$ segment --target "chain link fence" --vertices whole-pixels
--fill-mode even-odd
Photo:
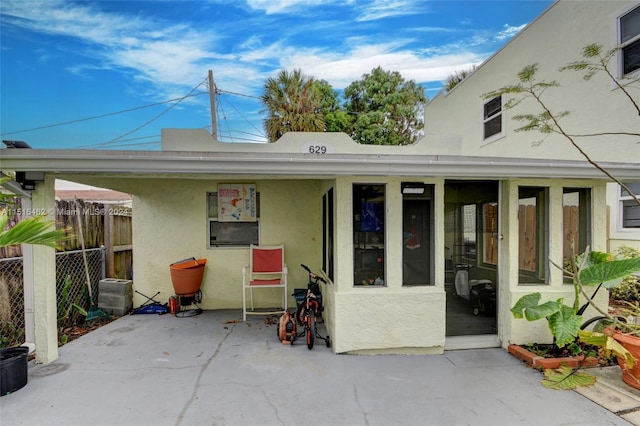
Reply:
[[[23,257],[14,257],[10,258],[0,259],[0,347],[19,345],[24,342],[25,332],[24,300],[23,281]]]
[[[57,313],[59,334],[64,328],[81,323],[84,319],[78,307],[88,311],[91,302],[87,285],[87,274],[82,249],[56,253],[56,281]],[[0,347],[19,345],[25,342],[25,317],[24,302],[23,257],[0,259]],[[85,250],[88,273],[91,284],[93,300],[97,303],[98,297],[99,281],[105,278],[105,248],[100,248]]]

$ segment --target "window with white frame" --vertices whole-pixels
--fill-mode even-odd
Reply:
[[[626,75],[640,68],[640,7],[636,7],[618,18],[618,26],[619,60],[621,72],[621,76]]]
[[[253,222],[228,222],[219,220],[218,192],[208,192],[207,197],[208,225],[208,248],[221,247],[245,247],[251,244],[259,244],[260,193],[256,194],[256,207],[258,220]]]
[[[503,133],[503,119],[502,96],[498,96],[484,103],[483,114],[484,139],[486,140],[495,136]]]
[[[640,229],[640,205],[635,201],[634,195],[639,196],[640,192],[640,182],[633,183],[624,183],[631,191],[631,193],[620,186],[619,201],[622,229]]]

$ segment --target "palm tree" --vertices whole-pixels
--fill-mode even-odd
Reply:
[[[287,131],[324,131],[326,126],[324,115],[322,111],[323,103],[323,91],[318,88],[319,82],[314,79],[303,74],[301,70],[297,69],[290,72],[281,69],[276,78],[268,78],[264,85],[264,92],[261,98],[269,117],[265,120],[265,128],[269,142],[277,141]]]
[[[54,222],[50,220],[44,220],[44,215],[30,217],[19,222],[13,227],[7,230],[4,229],[9,219],[7,208],[0,210],[0,242],[0,247],[3,247],[20,244],[32,244],[43,245],[55,248],[59,248],[59,242],[64,238],[65,234],[64,230],[50,229]]]

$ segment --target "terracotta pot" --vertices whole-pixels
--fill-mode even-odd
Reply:
[[[623,358],[617,357],[618,361],[623,373],[623,381],[630,386],[637,389],[640,389],[640,337],[622,333],[618,331],[614,331],[613,338],[632,354],[636,361],[634,368],[629,368]]]
[[[196,294],[200,288],[207,259],[195,259],[181,262],[170,265],[171,278],[175,293],[181,296],[192,296]]]

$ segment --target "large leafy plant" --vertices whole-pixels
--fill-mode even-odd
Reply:
[[[614,321],[609,314],[601,309],[593,301],[594,294],[589,295],[585,287],[601,286],[608,289],[620,284],[623,278],[633,273],[640,271],[640,258],[614,259],[607,253],[588,250],[577,258],[573,273],[565,268],[563,272],[572,278],[575,297],[572,305],[567,305],[562,298],[541,303],[541,294],[538,292],[525,295],[518,300],[511,310],[515,318],[524,318],[530,321],[535,321],[543,318],[547,320],[549,328],[553,336],[555,344],[561,348],[576,341],[580,330],[583,324],[583,313],[587,306],[591,305],[600,313],[602,318]],[[581,294],[586,299],[586,303],[580,307],[580,298]]]
[[[545,318],[548,322],[549,328],[554,338],[554,343],[560,347],[575,345],[577,341],[600,348],[602,354],[607,357],[613,354],[619,358],[623,358],[629,367],[633,367],[636,361],[632,354],[613,338],[610,331],[604,332],[585,330],[587,326],[597,321],[609,326],[609,331],[618,328],[625,332],[640,331],[640,326],[619,321],[594,303],[593,299],[598,290],[602,287],[610,289],[619,285],[625,277],[640,271],[640,257],[630,258],[614,258],[607,253],[591,251],[587,251],[578,257],[572,267],[563,269],[564,273],[571,277],[574,286],[575,298],[572,306],[565,305],[562,298],[541,303],[541,293],[528,294],[519,299],[511,310],[515,318],[525,318],[530,321],[534,321]],[[573,389],[578,386],[592,385],[596,377],[575,371],[563,364],[560,368],[546,370],[542,384],[546,387],[556,389]],[[601,314],[584,322],[582,315],[588,306],[594,307]],[[590,296],[584,288],[598,286]],[[580,306],[580,296],[586,298],[586,303]],[[640,309],[636,307],[635,311],[640,313]]]

